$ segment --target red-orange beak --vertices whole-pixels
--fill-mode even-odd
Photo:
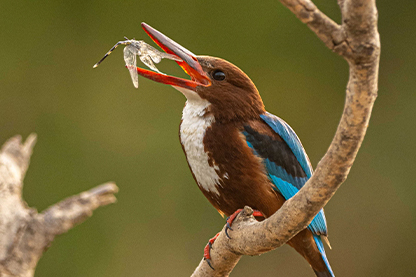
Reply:
[[[199,86],[209,86],[211,83],[209,78],[203,70],[197,59],[196,55],[191,52],[180,45],[155,29],[145,23],[141,23],[142,27],[155,43],[159,45],[165,52],[178,56],[183,61],[176,61],[181,68],[191,77],[191,80],[176,77],[162,74],[142,68],[137,67],[137,73],[142,76],[157,82],[182,87],[188,89],[195,90]]]

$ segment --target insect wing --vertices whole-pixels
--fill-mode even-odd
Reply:
[[[153,62],[150,56],[148,55],[142,55],[141,54],[140,59],[145,65],[151,69],[156,72],[161,73],[156,67]]]
[[[138,74],[136,68],[136,61],[137,49],[134,47],[130,45],[127,45],[124,49],[124,59],[127,67],[130,73],[133,84],[135,88],[138,88],[139,84],[138,79]]]

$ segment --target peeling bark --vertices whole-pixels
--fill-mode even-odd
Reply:
[[[28,167],[33,148],[36,142],[36,136],[32,133],[22,145],[20,136],[13,137],[6,142],[0,151],[0,277],[18,276],[25,277],[34,276],[36,266],[44,251],[50,246],[56,235],[64,233],[85,220],[92,215],[93,211],[99,207],[116,202],[114,194],[119,190],[114,183],[107,183],[66,199],[50,207],[40,214],[34,208],[29,208],[22,198],[23,180]]]
[[[258,255],[281,246],[302,230],[307,227],[319,210],[324,207],[347,177],[366,133],[374,102],[377,96],[377,91],[380,48],[380,41],[377,26],[378,15],[375,0],[338,0],[342,15],[342,22],[340,26],[324,14],[310,0],[280,0],[287,7],[321,39],[328,48],[340,55],[348,62],[350,68],[344,110],[334,138],[325,155],[319,163],[313,175],[299,192],[285,203],[274,215],[261,222],[257,222],[253,216],[251,208],[246,207],[233,223],[233,231],[229,231],[232,240],[227,238],[223,229],[215,242],[211,251],[212,264],[215,270],[211,269],[206,262],[202,259],[192,276],[228,276],[238,262],[242,255]]]

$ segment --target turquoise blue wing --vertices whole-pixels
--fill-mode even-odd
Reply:
[[[263,122],[273,130],[273,134],[265,132],[255,124],[248,124],[244,126],[244,134],[248,145],[256,155],[262,158],[269,177],[272,182],[275,186],[274,189],[282,194],[286,200],[294,196],[303,186],[313,173],[312,167],[308,157],[298,137],[291,127],[285,121],[267,112],[260,116]],[[327,228],[325,216],[322,209],[312,221],[308,228],[316,235],[327,235]]]

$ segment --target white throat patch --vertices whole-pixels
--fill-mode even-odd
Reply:
[[[183,91],[185,89],[181,88],[180,91],[186,96],[188,100],[183,111],[182,119],[182,123],[180,127],[180,139],[186,153],[187,159],[190,166],[199,186],[205,190],[219,195],[218,186],[220,186],[220,178],[217,172],[219,169],[217,165],[211,167],[208,162],[209,157],[205,151],[203,141],[207,128],[209,128],[215,120],[212,115],[204,116],[206,109],[210,104],[208,101],[201,98],[194,92],[189,90]]]

